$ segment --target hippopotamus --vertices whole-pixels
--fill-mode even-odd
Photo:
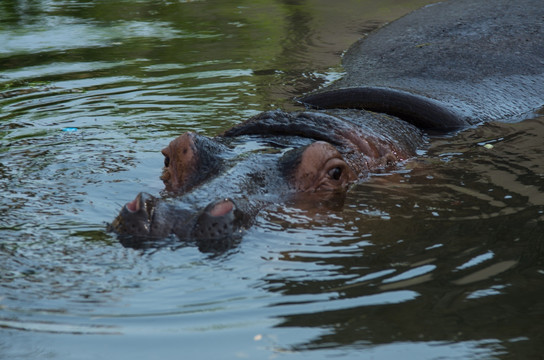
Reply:
[[[360,110],[333,109],[326,111],[305,111],[288,113],[280,110],[264,112],[212,138],[188,132],[171,141],[162,151],[165,160],[162,177],[165,187],[165,197],[159,198],[143,193],[125,205],[109,228],[120,234],[123,244],[140,246],[144,240],[165,238],[173,234],[179,239],[194,240],[202,251],[220,251],[231,247],[245,227],[249,226],[259,209],[268,204],[284,201],[299,193],[312,193],[316,198],[341,194],[354,182],[365,178],[370,172],[396,165],[414,156],[425,143],[425,134],[416,127],[392,116]]]
[[[377,30],[353,45],[343,57],[344,77],[326,87],[296,99],[305,109],[293,112],[279,110],[263,112],[212,138],[190,132],[180,135],[162,150],[165,162],[161,177],[166,188],[161,198],[142,193],[124,206],[109,228],[120,235],[123,243],[132,245],[172,236],[180,240],[195,241],[201,251],[222,251],[234,245],[262,207],[306,194],[317,200],[342,196],[352,183],[363,181],[373,172],[400,166],[418,154],[428,144],[428,134],[457,131],[489,120],[518,121],[531,116],[544,105],[544,8],[540,0],[451,0],[422,8]]]

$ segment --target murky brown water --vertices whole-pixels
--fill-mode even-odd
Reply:
[[[19,359],[281,358],[474,359],[539,359],[544,349],[543,303],[544,257],[544,117],[513,124],[492,123],[444,138],[432,139],[430,149],[396,173],[376,175],[351,190],[343,201],[315,204],[302,202],[267,208],[236,249],[213,259],[191,246],[170,246],[148,251],[125,249],[104,228],[123,204],[140,191],[160,192],[161,149],[174,137],[190,129],[210,136],[263,110],[279,107],[293,110],[292,98],[341,76],[340,55],[355,40],[372,29],[426,3],[422,1],[318,1],[103,1],[7,0],[0,3],[0,358]]]

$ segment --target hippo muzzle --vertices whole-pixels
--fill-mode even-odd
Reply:
[[[205,252],[214,252],[227,250],[233,246],[235,241],[241,237],[246,217],[244,213],[236,207],[235,203],[230,199],[226,198],[209,204],[196,218],[196,221],[192,227],[190,237],[196,240],[199,250]]]
[[[164,239],[174,235],[179,240],[194,241],[202,252],[222,252],[233,246],[242,233],[247,216],[237,207],[233,200],[226,198],[212,202],[200,211],[191,209],[182,203],[169,203],[146,193],[139,193],[134,200],[127,203],[113,222],[108,226],[108,230],[118,234],[123,245],[130,247],[145,247],[154,243],[159,239]]]

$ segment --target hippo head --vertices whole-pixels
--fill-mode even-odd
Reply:
[[[269,138],[265,140],[272,147],[267,150],[269,158],[271,152],[282,153],[277,158],[276,164],[271,164],[280,170],[281,178],[276,180],[286,184],[290,188],[296,191],[326,191],[343,190],[357,178],[355,171],[350,167],[341,154],[333,145],[324,141],[318,141],[306,144],[308,141],[288,139],[284,136],[281,143],[276,139]],[[225,161],[225,154],[231,150],[218,141],[227,139],[225,137],[212,139],[192,133],[185,133],[172,141],[162,152],[165,158],[162,178],[166,190],[172,193],[179,194],[186,193],[210,178],[219,174],[229,161]],[[246,174],[258,184],[256,177],[262,177],[266,175],[258,171]],[[237,157],[247,157],[249,153],[241,153]],[[297,142],[300,147],[290,148]],[[251,159],[258,161],[262,156]],[[246,165],[259,168],[251,163]],[[250,183],[244,187],[252,187]],[[243,140],[247,144],[248,138]]]
[[[157,239],[173,235],[182,240],[196,241],[201,250],[223,250],[231,246],[233,242],[251,222],[258,210],[267,204],[284,201],[300,193],[311,193],[317,200],[344,192],[354,182],[363,177],[373,168],[401,160],[404,153],[398,146],[399,142],[390,141],[387,137],[378,136],[363,125],[338,116],[316,112],[286,113],[278,110],[261,114],[211,139],[194,133],[186,133],[173,140],[162,152],[164,156],[164,166],[161,178],[166,186],[161,199],[143,193],[125,205],[116,219],[110,226],[110,230],[135,238]]]
[[[332,113],[308,112],[288,113],[281,111],[271,111],[262,113],[223,133],[212,139],[192,133],[186,133],[173,140],[162,152],[165,157],[165,164],[161,178],[167,191],[185,193],[209,178],[218,174],[226,164],[225,154],[232,151],[234,140],[244,136],[253,136],[275,148],[267,151],[269,155],[273,151],[282,153],[271,166],[281,169],[282,180],[293,190],[299,192],[333,191],[346,189],[349,184],[367,174],[369,170],[401,161],[413,155],[418,145],[421,134],[416,128],[410,125],[390,117],[356,110],[346,111],[338,110]],[[252,150],[247,144],[251,139],[244,138],[242,141],[246,144],[242,157],[247,157]],[[389,132],[397,135],[393,140]],[[259,161],[263,156],[253,159]],[[255,163],[249,166],[258,167]],[[363,120],[363,124],[355,122]],[[414,131],[418,136],[412,136]],[[240,152],[234,151],[240,157]]]

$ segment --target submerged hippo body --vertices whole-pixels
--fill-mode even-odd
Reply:
[[[341,195],[351,183],[361,180],[373,171],[400,163],[414,156],[425,145],[425,132],[456,130],[490,120],[520,120],[544,105],[544,8],[539,0],[506,1],[502,0],[453,0],[420,9],[380,29],[352,46],[344,57],[345,77],[326,88],[297,100],[317,110],[289,113],[278,111],[264,112],[213,138],[186,133],[174,140],[163,150],[165,165],[162,176],[167,191],[161,199],[143,193],[125,206],[110,227],[131,245],[140,241],[174,236],[182,240],[195,240],[202,251],[223,250],[231,246],[242,230],[249,225],[259,209],[268,204],[285,201],[299,193],[311,193],[318,198]]]

